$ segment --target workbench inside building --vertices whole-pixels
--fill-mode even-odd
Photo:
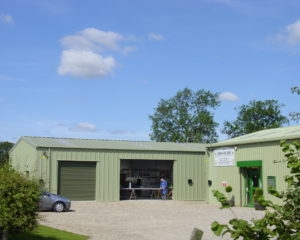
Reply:
[[[139,199],[162,199],[161,189],[159,188],[143,188],[145,187],[134,188],[130,187],[132,188],[121,188],[121,191],[123,191],[123,195],[124,199],[134,200]],[[172,199],[172,188],[169,188],[168,191],[167,199],[170,200]]]

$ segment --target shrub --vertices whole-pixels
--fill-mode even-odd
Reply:
[[[38,201],[40,193],[39,189],[39,185],[37,181],[30,180],[20,174],[7,165],[4,165],[0,170],[0,183],[1,181],[0,190],[0,239],[6,239],[6,237],[9,233],[13,233],[26,231],[31,230],[35,228],[37,224],[37,215]]]
[[[229,185],[225,187],[225,191],[228,193],[232,192],[232,186]]]
[[[224,194],[217,190],[212,190],[213,196],[217,198],[217,199],[221,204],[221,208],[228,208],[235,205],[234,198],[234,196],[233,195],[230,199],[230,194],[232,191],[233,190],[231,185],[229,185],[225,187],[225,192],[228,193],[228,197],[227,198]]]

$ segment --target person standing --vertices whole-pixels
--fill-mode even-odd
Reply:
[[[168,192],[168,183],[166,179],[162,178],[160,180],[160,187],[163,201],[164,200],[168,199],[167,198]]]

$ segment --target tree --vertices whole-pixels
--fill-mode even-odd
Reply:
[[[0,170],[0,238],[4,240],[9,234],[13,233],[22,232],[34,229],[37,225],[37,219],[38,201],[40,194],[39,186],[38,181],[30,180],[23,176],[19,173],[14,170],[6,164]]]
[[[160,142],[188,142],[209,143],[216,142],[218,136],[215,129],[219,125],[214,121],[214,117],[210,110],[215,108],[220,105],[220,101],[218,99],[218,94],[203,90],[199,90],[195,92],[187,88],[179,91],[175,96],[167,100],[161,99],[153,115],[150,115],[150,119],[152,120],[152,124],[151,128],[152,132],[150,135],[151,139]]]
[[[284,105],[279,103],[277,100],[271,100],[259,101],[251,100],[248,105],[243,105],[238,108],[238,115],[237,119],[231,122],[227,121],[224,122],[224,128],[222,129],[222,133],[227,135],[231,138],[236,137],[247,134],[266,129],[282,127],[284,123],[288,123],[288,118],[282,115],[280,110]]]
[[[289,114],[291,118],[292,121],[299,122],[300,120],[300,112],[293,112]],[[298,87],[292,87],[291,90],[292,93],[296,93],[296,94],[300,95],[300,88]]]
[[[221,224],[215,221],[211,224],[212,231],[218,236],[223,236],[228,233],[230,234],[232,239],[259,240],[267,240],[271,239],[286,240],[296,240],[300,239],[300,141],[296,141],[292,143],[288,143],[282,140],[281,147],[287,161],[287,166],[290,170],[290,174],[284,178],[287,185],[286,191],[280,193],[273,189],[268,189],[269,192],[276,197],[281,198],[283,203],[282,205],[275,204],[269,200],[265,200],[263,196],[258,197],[258,202],[267,208],[264,216],[260,219],[254,219],[250,221],[243,220],[236,217],[230,220],[229,219],[229,224]],[[228,204],[224,205],[226,197],[221,193],[214,189],[214,195],[222,205],[222,208],[229,208],[233,211]]]
[[[14,144],[7,141],[5,142],[0,142],[0,165],[4,163],[8,163],[9,159],[9,153],[10,149],[14,146]]]

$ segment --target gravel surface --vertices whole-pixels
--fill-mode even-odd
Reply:
[[[216,220],[222,223],[227,223],[229,219],[234,218],[234,214],[228,209],[219,210],[219,206],[206,204],[205,202],[165,200],[125,200],[127,201],[111,202],[79,201],[73,201],[72,206],[70,211],[61,213],[49,212],[40,212],[40,223],[44,225],[72,232],[90,236],[90,240],[189,240],[192,232],[195,227],[204,230],[203,240],[216,239],[222,238],[217,237],[211,232],[210,227],[211,223]],[[249,208],[234,207],[233,210],[238,218],[248,219],[259,218],[263,216],[264,212]],[[222,239],[230,239],[229,237],[223,237]]]

